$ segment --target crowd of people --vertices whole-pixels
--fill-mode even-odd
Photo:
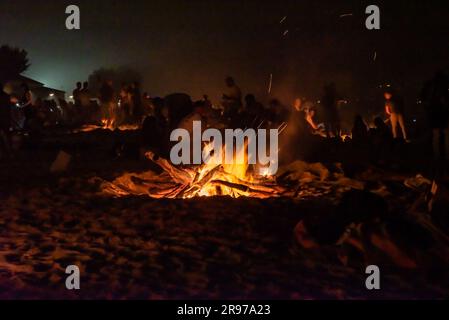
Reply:
[[[105,126],[112,129],[118,128],[121,125],[125,124],[140,123],[145,115],[150,112],[150,97],[146,92],[141,94],[139,82],[125,83],[121,83],[119,88],[110,80],[105,80],[101,85],[96,95],[90,90],[88,82],[78,82],[72,94],[73,102],[73,108],[77,111],[82,123],[97,123],[101,122]]]
[[[101,111],[102,119],[106,122],[106,126],[114,128],[126,123],[139,122],[148,110],[143,109],[148,106],[149,96],[145,92],[142,96],[138,82],[134,82],[130,84],[122,83],[119,90],[115,90],[114,85],[112,81],[105,81],[102,85],[99,92],[99,99],[101,107]]]
[[[449,77],[440,71],[434,77],[425,84],[423,89],[419,96],[420,102],[424,107],[427,119],[427,128],[432,137],[432,146],[433,156],[435,160],[440,160],[449,159]],[[352,141],[361,145],[374,138],[378,143],[380,139],[383,145],[395,140],[402,139],[403,141],[410,142],[405,117],[405,108],[403,98],[391,89],[384,91],[386,121],[379,117],[374,118],[374,127],[369,128],[360,115],[356,116],[352,132]]]
[[[313,135],[342,140],[350,138],[354,145],[365,145],[373,141],[377,144],[384,144],[399,139],[409,142],[403,98],[389,87],[384,93],[385,120],[381,117],[376,118],[370,128],[361,116],[357,114],[350,134],[342,134],[339,106],[346,101],[337,92],[336,84],[332,83],[325,85],[319,104],[299,97],[289,106],[283,105],[278,99],[272,99],[265,107],[251,92],[243,97],[240,87],[232,77],[226,77],[221,103],[214,105],[206,94],[201,100],[193,101],[187,94],[173,94],[163,98],[151,97],[146,93],[142,94],[138,82],[115,84],[111,81],[103,81],[97,93],[91,92],[88,82],[78,82],[72,96],[73,101],[33,100],[31,90],[23,84],[23,97],[9,97],[2,89],[1,94],[1,127],[0,134],[3,154],[8,153],[8,137],[14,125],[30,130],[37,128],[51,117],[60,116],[61,124],[80,125],[90,123],[98,123],[109,128],[113,129],[125,124],[140,124],[142,128],[142,144],[149,148],[153,148],[166,155],[169,149],[169,133],[176,128],[192,129],[193,120],[201,120],[204,128],[283,128],[290,127],[289,135],[304,140]],[[445,74],[439,73],[425,85],[420,97],[427,111],[432,135],[435,158],[449,157],[449,80]],[[16,113],[21,113],[25,117],[20,117]],[[292,138],[293,143],[299,140]]]

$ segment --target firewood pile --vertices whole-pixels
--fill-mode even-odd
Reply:
[[[188,198],[210,196],[230,196],[236,198],[244,196],[264,199],[274,197],[285,195],[289,190],[277,184],[274,178],[261,176],[252,175],[247,172],[248,166],[234,165],[230,171],[226,166],[208,163],[203,164],[199,166],[192,166],[180,167],[172,165],[169,161],[160,157],[150,151],[145,154],[147,158],[160,166],[164,171],[160,176],[152,172],[148,172],[139,174],[126,174],[112,182],[103,182],[102,187],[103,192],[118,196],[130,194],[147,195],[153,198]]]

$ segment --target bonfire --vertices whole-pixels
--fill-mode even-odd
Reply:
[[[276,183],[275,177],[267,174],[254,174],[255,170],[251,170],[252,166],[248,165],[246,161],[242,163],[235,162],[231,164],[220,164],[213,158],[199,166],[174,166],[167,160],[156,155],[150,150],[144,155],[163,169],[163,173],[156,175],[153,171],[137,174],[126,174],[116,179],[113,183],[103,182],[103,191],[117,196],[121,196],[130,194],[147,195],[154,198],[187,198],[217,196],[229,196],[235,198],[243,197],[268,198],[281,196],[286,190]],[[248,152],[245,147],[242,152]]]
[[[116,126],[112,124],[106,119],[102,119],[101,121],[101,125],[99,124],[92,124],[84,125],[80,128],[73,131],[74,133],[83,132],[88,132],[97,130],[101,129],[113,131],[116,130],[125,131],[129,131],[136,130],[140,128],[140,124],[121,124]]]

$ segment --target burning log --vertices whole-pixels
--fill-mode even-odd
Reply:
[[[246,184],[241,184],[220,180],[214,180],[210,182],[214,185],[221,186],[226,186],[226,187],[240,191],[246,195],[246,194],[252,197],[263,198],[267,198],[279,196],[280,194],[276,192],[276,190],[265,191],[261,190],[253,189],[249,186]]]
[[[149,151],[145,153],[145,155],[149,160],[151,160],[157,164],[172,177],[173,180],[178,183],[188,183],[192,180],[192,176],[190,172],[186,170],[182,170],[177,168],[170,163],[170,162],[165,159],[161,158],[156,155],[151,151]]]
[[[103,191],[117,196],[122,196],[131,194],[142,195],[147,195],[154,198],[191,198],[199,196],[205,196],[228,195],[232,197],[239,197],[243,196],[261,198],[277,197],[285,193],[285,189],[266,178],[256,178],[247,172],[248,166],[232,165],[227,167],[222,165],[206,163],[199,166],[191,167],[177,167],[173,165],[167,160],[157,156],[153,152],[149,151],[144,154],[148,159],[159,165],[165,172],[157,176],[150,172],[137,175],[127,174],[117,179],[114,183],[105,182],[103,185]]]

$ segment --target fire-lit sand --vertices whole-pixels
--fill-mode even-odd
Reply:
[[[142,298],[147,299],[174,298],[284,298],[289,299],[332,298],[441,298],[449,296],[447,236],[427,220],[411,209],[411,203],[421,195],[420,191],[406,186],[403,181],[413,178],[415,174],[400,176],[370,168],[370,173],[348,178],[339,164],[326,165],[299,161],[280,168],[277,177],[257,176],[247,166],[232,168],[224,166],[174,167],[166,160],[148,152],[146,160],[129,157],[114,158],[110,151],[118,134],[108,130],[98,129],[44,137],[43,147],[34,151],[34,161],[20,154],[14,163],[1,163],[2,176],[0,183],[0,298]],[[331,234],[334,229],[333,216],[350,217],[353,210],[361,220],[349,227],[358,235],[341,233],[333,240]],[[382,270],[382,291],[368,291],[365,287],[365,266],[376,263]],[[52,176],[47,172],[60,149],[72,155],[71,164],[65,173]],[[81,291],[65,290],[65,267],[77,264],[81,269]],[[374,218],[365,218],[381,209],[395,214],[399,212],[407,216],[404,220],[390,221],[384,225]],[[135,131],[118,132],[123,140],[134,140]],[[362,211],[360,201],[367,208]],[[330,230],[320,235],[320,230]]]

